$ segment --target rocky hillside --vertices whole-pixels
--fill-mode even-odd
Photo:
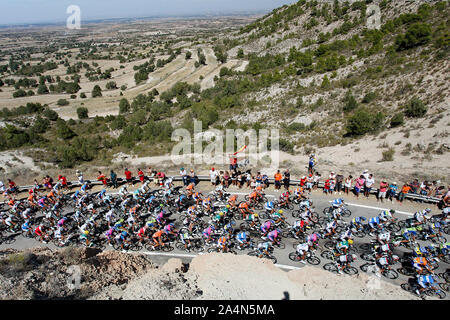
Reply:
[[[0,299],[89,299],[162,300],[166,299],[189,300],[202,299],[225,300],[231,299],[242,300],[266,299],[277,300],[284,298],[286,291],[292,300],[315,299],[414,299],[416,298],[397,286],[381,281],[380,286],[373,286],[370,278],[365,274],[354,277],[343,275],[335,275],[321,269],[307,266],[301,269],[286,272],[276,267],[270,262],[261,260],[255,257],[224,254],[208,254],[195,257],[189,265],[183,263],[178,259],[171,259],[163,265],[158,267],[142,256],[109,251],[100,253],[94,250],[78,249],[70,249],[54,251],[47,249],[33,249],[26,252],[13,251],[1,252],[0,265]],[[73,282],[75,273],[68,268],[75,265],[79,267],[81,276],[78,289],[72,289],[69,284]]]

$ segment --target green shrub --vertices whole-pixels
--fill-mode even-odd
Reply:
[[[76,111],[79,119],[85,119],[89,118],[88,113],[88,109],[85,107],[78,107]]]
[[[381,161],[392,161],[394,160],[394,156],[395,152],[394,147],[393,149],[392,147],[387,150],[382,152],[382,157]]]
[[[353,115],[353,116],[348,119],[346,126],[347,135],[352,136],[360,136],[368,133],[377,131],[383,125],[384,116],[380,111],[376,114],[372,114],[363,109],[358,109]]]
[[[102,91],[100,87],[101,86],[96,85],[93,89],[92,94],[92,98],[101,97],[102,97]]]
[[[396,43],[396,47],[397,51],[400,51],[410,49],[428,43],[431,39],[432,30],[430,25],[422,23],[416,23],[408,27],[406,34],[397,36],[395,43]]]
[[[404,120],[403,113],[397,113],[391,118],[390,122],[390,126],[393,128],[400,126],[404,124]]]
[[[73,131],[66,123],[63,119],[58,119],[56,123],[57,125],[57,136],[62,139],[67,140],[68,140],[76,136],[76,135]]]
[[[44,110],[43,115],[48,119],[52,121],[56,121],[59,117],[57,112],[48,108]]]
[[[344,99],[344,102],[343,111],[347,113],[348,112],[350,112],[354,110],[358,107],[358,104],[355,98],[351,93],[349,90],[346,95]]]
[[[125,98],[123,98],[120,100],[119,107],[119,113],[121,114],[128,113],[130,109],[130,105],[129,101]]]
[[[421,100],[415,97],[409,101],[409,102],[406,107],[405,111],[405,115],[408,117],[416,118],[420,118],[424,116],[427,112],[427,108]]]
[[[60,106],[65,106],[69,105],[69,101],[68,101],[65,99],[60,99],[57,101],[57,105]]]

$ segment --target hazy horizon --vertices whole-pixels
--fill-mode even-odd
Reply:
[[[247,0],[243,1],[233,0],[229,0],[225,2],[221,0],[129,0],[125,2],[117,0],[99,0],[95,1],[89,0],[13,0],[15,1],[0,0],[0,25],[20,25],[27,24],[60,23],[65,22],[70,15],[65,12],[70,5],[78,5],[81,10],[81,16],[82,22],[92,20],[130,18],[185,16],[212,14],[224,14],[245,12],[270,11],[282,5],[297,2],[293,0]]]

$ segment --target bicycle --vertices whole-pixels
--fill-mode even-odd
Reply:
[[[313,252],[308,251],[305,258],[303,258],[299,255],[297,251],[296,251],[289,253],[289,258],[291,261],[298,262],[304,259],[309,263],[312,265],[316,265],[320,264],[321,260],[312,253]]]

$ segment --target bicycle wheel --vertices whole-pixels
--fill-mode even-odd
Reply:
[[[437,290],[436,292],[435,290],[435,295],[438,296],[439,299],[445,299],[446,297],[446,293],[442,290]]]
[[[359,230],[353,234],[355,235],[355,236],[359,238],[363,238],[367,235],[366,234],[363,230]]]
[[[311,257],[310,257],[306,259],[308,263],[310,263],[312,265],[316,265],[320,264],[321,261],[320,260],[318,257],[313,256]]]
[[[443,290],[447,292],[449,292],[449,289],[450,287],[448,283],[439,283],[439,287]]]
[[[393,223],[389,225],[387,229],[392,232],[398,232],[402,229],[401,228],[397,223]]]
[[[12,236],[8,236],[4,238],[3,241],[4,244],[11,244],[15,242],[16,240],[16,238]]]
[[[344,272],[349,275],[354,275],[358,274],[358,272],[357,268],[356,268],[352,266],[346,266],[348,267],[344,268]]]
[[[326,248],[330,250],[333,250],[335,247],[335,243],[331,240],[330,240],[326,242],[324,246]]]
[[[332,207],[328,207],[323,210],[323,214],[327,214],[326,215],[330,213],[332,211]]]
[[[360,259],[364,259],[363,260],[371,262],[374,261],[374,258],[372,254],[367,252],[363,252],[365,253],[362,253],[360,257],[362,258]]]
[[[295,210],[291,212],[292,217],[296,218],[300,216],[301,213],[300,210]]]
[[[275,256],[271,255],[267,257],[266,258],[272,261],[274,265],[275,264],[277,263],[277,260]]]
[[[393,280],[398,278],[399,275],[398,274],[395,270],[389,269],[387,270],[386,270],[381,274],[384,276],[389,279]]]
[[[371,249],[371,245],[367,243],[363,243],[365,244],[361,244],[359,247],[361,250],[365,251],[369,251]]]
[[[351,216],[352,213],[351,210],[347,209],[344,209],[342,213],[342,214],[344,217],[348,217]]]
[[[338,272],[337,265],[336,267],[335,263],[331,262],[326,264],[322,267],[326,270],[332,272]]]
[[[208,248],[207,252],[210,253],[214,252],[218,252],[217,249],[218,248],[213,247],[209,247],[211,248]]]
[[[279,242],[281,243],[278,243],[274,246],[282,250],[285,249],[286,246],[285,243]]]
[[[300,257],[297,252],[292,252],[290,253],[289,254],[289,259],[296,262],[300,261]]]
[[[182,242],[178,242],[175,244],[175,248],[179,250],[186,250],[185,247],[185,246]]]
[[[255,251],[251,251],[247,253],[247,255],[252,256],[258,256],[259,254]]]
[[[334,254],[330,251],[324,251],[321,253],[321,257],[329,260],[333,260],[334,256]]]
[[[408,292],[413,292],[412,286],[408,283],[404,283],[399,286],[404,290]]]
[[[163,246],[162,249],[163,252],[169,252],[174,250],[174,247],[169,244],[167,244]]]
[[[368,272],[369,267],[373,265],[374,264],[368,263],[361,265],[360,268],[363,272]]]

